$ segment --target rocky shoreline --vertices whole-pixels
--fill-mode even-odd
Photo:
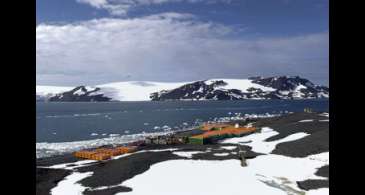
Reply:
[[[102,195],[115,194],[119,192],[126,192],[134,190],[127,186],[120,185],[125,181],[130,179],[149,170],[152,165],[162,162],[172,160],[200,160],[215,161],[238,160],[237,147],[239,144],[246,151],[245,156],[246,159],[253,159],[263,154],[252,151],[252,148],[244,143],[237,144],[221,143],[216,144],[202,145],[180,145],[168,146],[158,145],[141,147],[138,152],[128,155],[124,157],[104,162],[95,162],[81,166],[77,166],[78,159],[69,154],[59,156],[40,159],[37,160],[37,195],[43,195],[50,194],[51,189],[55,187],[57,183],[73,172],[77,171],[81,173],[92,172],[92,176],[84,178],[78,183],[87,188],[83,194],[98,194]],[[266,127],[270,127],[279,133],[265,140],[266,142],[273,142],[299,132],[304,132],[308,134],[306,137],[292,141],[277,144],[275,149],[270,153],[290,157],[304,157],[329,151],[329,130],[328,117],[315,113],[295,113],[278,117],[258,119],[254,124],[257,128]],[[307,190],[322,188],[328,188],[329,177],[328,173],[329,165],[319,168],[315,174],[328,179],[313,179],[302,181],[297,181],[297,184],[300,189]],[[49,168],[50,166],[69,162],[69,164],[62,169]],[[180,152],[185,153],[191,153],[190,157],[186,156],[176,155]]]

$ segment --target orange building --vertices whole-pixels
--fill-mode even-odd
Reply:
[[[100,148],[93,150],[84,150],[75,152],[74,155],[75,157],[88,159],[95,160],[105,160],[109,159],[113,156],[117,156],[122,154],[129,153],[136,151],[137,147],[129,146],[128,147],[124,147],[108,148]]]
[[[241,136],[256,131],[256,128],[254,127],[240,127],[229,126],[225,127],[220,130],[206,131],[205,133],[198,135],[190,137],[189,138],[189,143],[194,144],[203,144],[208,143],[210,139],[214,138],[215,139],[221,139],[230,137]]]

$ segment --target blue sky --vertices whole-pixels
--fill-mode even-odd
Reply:
[[[130,80],[185,81],[212,78],[244,78],[254,75],[270,76],[275,75],[298,75],[308,78],[316,83],[328,85],[328,0],[36,0],[37,14],[37,84],[58,85],[97,84],[118,81]]]

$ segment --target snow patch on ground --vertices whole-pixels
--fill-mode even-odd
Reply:
[[[47,167],[48,168],[57,169],[61,169],[72,170],[76,168],[85,167],[83,166],[88,166],[98,161],[92,160],[80,160],[80,161],[69,163],[65,163],[54,165]],[[75,166],[70,166],[70,165],[74,165]]]
[[[51,190],[51,194],[54,195],[79,195],[83,194],[82,192],[87,188],[78,183],[77,182],[87,177],[89,177],[94,173],[92,172],[86,172],[84,173],[74,172],[63,180],[58,183],[57,186],[52,189]]]
[[[313,122],[315,120],[311,119],[307,119],[298,121],[299,122]]]
[[[228,153],[216,153],[212,155],[216,156],[228,156],[230,154]]]
[[[324,195],[329,194],[329,188],[319,188],[321,189],[311,190],[307,191],[306,194],[307,195]]]
[[[204,152],[198,151],[192,151],[190,152],[173,152],[173,154],[183,157],[190,158],[192,158],[192,155],[202,153]]]
[[[166,161],[152,165],[150,169],[142,174],[136,176],[122,183],[126,186],[130,187],[134,190],[125,194],[154,194],[165,195],[208,194],[212,195],[233,194],[242,194],[242,190],[251,194],[263,194],[278,195],[295,194],[292,192],[305,192],[297,187],[296,182],[309,179],[323,179],[321,177],[314,175],[318,168],[325,165],[327,163],[320,160],[313,160],[308,157],[302,158],[294,158],[278,155],[268,154],[270,155],[262,155],[248,161],[249,166],[241,168],[239,160],[210,161],[202,160],[172,160]],[[208,187],[202,187],[202,182],[207,183],[214,184],[218,182],[225,185],[211,185]],[[310,190],[311,195],[319,192],[327,194],[325,189],[315,190]],[[274,187],[266,183],[277,183],[280,186]],[[187,187],[181,188],[182,183]],[[118,193],[118,195],[122,195],[126,193]],[[217,174],[221,179],[217,179]],[[327,156],[322,154],[319,156]],[[174,180],[169,179],[174,177]]]
[[[227,150],[232,150],[237,148],[237,146],[222,146],[219,148]]]
[[[234,138],[227,139],[221,142],[222,143],[229,143],[234,144],[247,145],[252,147],[252,151],[260,153],[268,154],[274,150],[276,145],[280,143],[292,141],[308,136],[309,134],[301,132],[290,135],[282,139],[274,141],[268,142],[264,141],[267,139],[278,134],[279,133],[275,131],[270,128],[266,127],[262,128],[261,133],[255,133],[247,136]]]
[[[329,113],[324,112],[324,113],[319,114],[319,116],[322,116],[329,117]]]

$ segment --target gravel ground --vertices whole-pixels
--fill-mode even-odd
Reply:
[[[71,173],[72,172],[68,170],[58,169],[53,169],[41,168],[37,168],[36,171],[36,191],[37,195],[49,195],[50,190],[57,185],[58,182]]]

